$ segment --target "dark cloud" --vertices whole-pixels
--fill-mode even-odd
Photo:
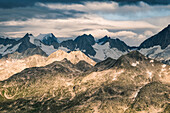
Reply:
[[[143,2],[144,2],[150,5],[165,5],[170,4],[170,0],[110,0],[113,1],[120,3],[120,5],[133,4],[137,4],[142,1]]]
[[[81,32],[93,30],[94,29],[86,29],[88,28],[79,30],[76,31]]]
[[[0,8],[10,8],[21,7],[32,6],[36,3],[38,2],[45,3],[63,3],[67,4],[74,3],[82,3],[84,1],[100,1],[98,0],[0,0]],[[102,1],[108,1],[106,0],[99,0]]]
[[[151,5],[161,5],[159,4],[165,5],[170,4],[170,0],[0,0],[0,8],[9,8],[22,7],[33,6],[35,3],[39,2],[46,3],[63,3],[67,4],[76,3],[81,3],[89,1],[92,2],[97,1],[101,2],[102,1],[114,1],[120,3],[120,5],[133,4],[138,4],[138,2],[142,1],[147,3]]]
[[[54,19],[58,18],[56,19],[63,18],[72,18],[77,17],[75,16],[79,14],[83,14],[85,13],[81,11],[71,10],[58,9],[52,10],[49,9],[44,7],[33,6],[31,7],[23,7],[8,9],[0,9],[0,22],[5,21],[15,20],[16,21],[20,20],[24,21],[31,18],[35,18],[48,19]]]
[[[155,33],[157,33],[157,29],[149,28],[142,29],[140,28],[138,29],[131,29],[130,31],[134,32],[138,34],[142,34],[146,31],[151,31]],[[115,29],[106,29],[110,32],[115,32],[124,31],[128,31],[130,29],[123,29],[119,30]]]

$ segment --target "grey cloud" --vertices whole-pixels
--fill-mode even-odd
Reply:
[[[23,7],[5,8],[7,9],[0,8],[0,33],[4,32],[12,36],[23,36],[27,32],[34,33],[32,34],[37,35],[40,33],[45,33],[52,32],[58,37],[75,37],[85,33],[94,35],[96,38],[100,38],[106,35],[117,38],[119,38],[125,42],[130,45],[138,45],[140,42],[149,37],[145,35],[145,31],[150,31],[155,34],[165,26],[162,26],[168,24],[169,15],[167,19],[165,19],[166,14],[162,13],[162,15],[155,15],[158,17],[152,16],[149,18],[141,18],[144,17],[148,17],[143,12],[141,16],[139,15],[142,11],[145,12],[154,10],[158,12],[156,13],[161,13],[161,9],[167,11],[169,7],[168,5],[149,6],[145,4],[141,4],[129,6],[129,5],[120,6],[116,3],[112,2],[104,2],[104,6],[101,1],[96,5],[101,4],[97,8],[93,6],[95,6],[97,2],[89,2],[89,4],[86,2],[82,3],[80,9],[74,4],[66,4],[72,7],[70,8],[61,3],[59,4],[52,4],[55,8],[49,8],[47,3],[41,2],[46,6],[42,6],[37,3],[32,5],[28,5],[27,7]],[[116,31],[121,33],[121,31],[129,31],[129,35],[121,36],[117,33],[115,36]],[[162,17],[164,19],[158,19]],[[117,20],[122,20],[118,22]],[[115,22],[114,19],[117,19]],[[106,17],[112,18],[110,19]],[[114,16],[114,18],[111,17]],[[60,6],[62,7],[57,7]]]
[[[151,28],[153,29],[149,28],[141,28],[139,29],[131,29],[130,31],[134,32],[138,34],[144,34],[145,31],[152,31],[153,33],[157,33],[158,31],[158,29],[154,28],[156,29]],[[106,29],[110,32],[118,32],[121,30],[114,29]],[[130,29],[121,29],[122,32],[123,31],[128,31]],[[148,36],[148,38],[149,38],[149,37]]]
[[[170,5],[161,5],[151,6],[143,2],[141,2],[137,5],[129,5],[119,6],[118,3],[112,2],[84,2],[84,4],[43,4],[39,4],[39,6],[45,7],[51,9],[63,9],[81,11],[85,12],[89,14],[95,14],[100,16],[106,19],[113,20],[139,20],[147,18],[162,17],[170,16]],[[38,7],[38,3],[37,5]]]
[[[8,21],[12,20],[19,21],[17,20],[26,21],[28,19],[33,18],[50,19],[54,19],[58,18],[56,19],[63,18],[73,18],[77,16],[75,15],[80,15],[85,13],[81,11],[72,10],[58,9],[53,10],[43,7],[34,6],[32,7],[26,7],[24,8],[22,7],[10,9],[2,9],[1,7],[0,12],[0,21]]]
[[[1,27],[0,26],[0,31],[1,33],[6,32],[10,32],[19,31],[23,28],[25,27],[23,26],[10,26],[0,25]]]
[[[59,3],[61,4],[52,4],[55,8],[53,9],[49,7],[50,5],[51,4],[47,4],[41,3],[45,6],[40,5],[40,3],[36,3],[32,6],[23,7],[19,7],[15,8],[7,9],[0,8],[0,21],[20,20],[24,21],[31,18],[51,19],[57,19],[62,18],[60,19],[69,18],[73,18],[80,17],[84,14],[92,14],[97,15],[109,20],[139,20],[147,18],[161,17],[170,16],[170,5],[162,6],[150,6],[144,3],[140,3],[138,6],[134,5],[130,5],[120,6],[116,3],[112,2],[84,2],[80,8],[74,4],[68,4],[65,6],[66,5]],[[59,6],[63,6],[64,7],[59,7]],[[71,6],[71,8],[69,7],[66,6]]]

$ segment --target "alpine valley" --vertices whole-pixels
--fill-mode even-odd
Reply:
[[[91,34],[79,36],[74,39],[71,39],[60,42],[52,33],[46,34],[41,34],[36,37],[28,33],[23,38],[17,39],[0,37],[0,57],[1,55],[0,64],[0,112],[5,113],[170,113],[170,35],[170,25],[169,25],[158,33],[142,42],[139,47],[133,47],[129,46],[124,42],[119,39],[115,39],[108,36],[96,40]]]

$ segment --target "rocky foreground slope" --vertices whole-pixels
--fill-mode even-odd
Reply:
[[[16,112],[21,113],[25,112],[29,112],[56,113],[149,113],[156,113],[161,112],[168,113],[170,109],[170,101],[169,97],[170,87],[170,66],[151,59],[144,56],[137,51],[134,51],[122,56],[118,60],[108,59],[100,63],[93,66],[83,61],[78,62],[80,63],[74,64],[66,59],[59,61],[54,62],[48,65],[42,67],[38,67],[28,68],[19,73],[12,76],[6,80],[0,82],[0,112]],[[108,61],[113,62],[112,65]]]
[[[72,62],[74,64],[78,63],[79,61],[83,60],[92,65],[95,65],[95,62],[80,51],[73,51],[69,53],[64,52],[66,51],[59,50],[55,52],[51,54],[51,55],[47,57],[38,55],[34,55],[29,57],[24,58],[24,57],[21,59],[17,59],[17,56],[20,56],[19,52],[18,55],[16,52],[15,58],[9,58],[1,59],[0,62],[0,81],[4,80],[8,78],[14,74],[15,74],[27,68],[34,67],[38,67],[47,65],[55,61],[60,61],[66,58]],[[13,55],[12,55],[13,57],[15,56]]]

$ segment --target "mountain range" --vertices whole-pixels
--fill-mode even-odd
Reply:
[[[9,113],[17,112],[18,113],[35,113],[39,112],[46,113],[120,113],[169,113],[170,109],[170,76],[170,66],[168,65],[170,60],[170,45],[169,47],[170,39],[170,25],[157,34],[147,39],[138,47],[131,47],[119,39],[113,39],[107,36],[97,40],[91,35],[85,35],[79,36],[73,40],[68,40],[60,42],[52,33],[48,34],[41,34],[35,38],[32,34],[26,34],[23,38],[19,39],[0,38],[0,52],[1,56],[0,63],[0,112]]]
[[[169,51],[170,53],[170,46],[169,48],[170,40],[170,25],[168,25],[168,26],[157,34],[147,39],[143,42],[141,43],[139,47],[131,47],[129,46],[124,42],[119,39],[114,39],[107,36],[104,37],[100,39],[96,40],[95,39],[91,34],[87,35],[86,34],[79,36],[73,40],[74,39],[71,39],[60,42],[58,40],[52,33],[46,34],[41,34],[36,37],[35,37],[31,34],[27,34],[22,38],[18,40],[6,38],[0,38],[0,56],[4,58],[13,58],[18,59],[30,56],[37,54],[44,56],[48,56],[54,52],[58,50],[62,50],[68,53],[72,51],[81,51],[89,57],[96,61],[97,62],[104,60],[110,57],[114,59],[118,59],[120,56],[125,54],[135,49],[139,51],[146,56],[152,58],[159,60],[165,63],[169,64],[170,56]]]

